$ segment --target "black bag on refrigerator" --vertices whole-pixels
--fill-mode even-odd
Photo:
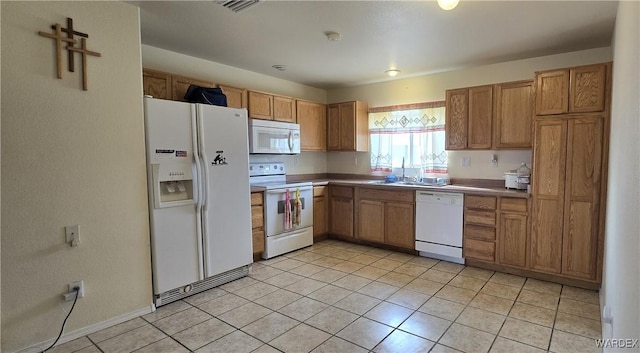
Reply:
[[[221,106],[227,106],[227,99],[221,88],[215,87],[215,88],[196,86],[198,85],[190,85],[187,90],[184,97],[185,100],[192,103],[198,103],[214,105]]]

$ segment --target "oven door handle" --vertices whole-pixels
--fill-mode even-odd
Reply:
[[[312,190],[313,188],[313,186],[309,186],[307,187],[293,188],[289,188],[290,192],[292,192],[298,189],[301,191]],[[267,190],[266,193],[269,194],[281,194],[285,193],[285,191],[281,189],[277,189],[279,190]]]

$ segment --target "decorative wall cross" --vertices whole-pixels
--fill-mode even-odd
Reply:
[[[67,28],[63,28],[58,22],[50,27],[56,32],[50,33],[39,31],[38,34],[45,37],[53,39],[56,41],[56,55],[57,77],[62,80],[62,52],[65,48],[68,52],[68,69],[70,73],[75,71],[74,53],[80,53],[81,55],[83,83],[83,90],[87,90],[87,66],[86,61],[87,55],[99,57],[102,55],[101,54],[87,49],[86,41],[89,37],[88,34],[76,31],[73,27],[73,21],[71,18],[67,18]],[[73,36],[80,36],[80,47],[75,47],[74,45],[79,42]],[[66,47],[63,48],[63,43],[66,43]],[[64,32],[66,36],[61,35]]]

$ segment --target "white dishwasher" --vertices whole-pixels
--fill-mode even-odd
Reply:
[[[463,231],[463,212],[464,194],[423,191],[416,191],[415,249],[423,256],[464,264],[464,259],[462,255]]]

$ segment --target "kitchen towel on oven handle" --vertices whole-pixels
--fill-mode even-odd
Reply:
[[[300,189],[296,188],[295,196],[295,200],[293,206],[293,220],[292,222],[294,226],[299,226],[301,223],[301,218],[302,204],[300,194]]]
[[[289,189],[285,189],[285,195],[284,216],[284,226],[285,230],[289,230],[293,228],[293,224],[291,214],[291,201]]]

